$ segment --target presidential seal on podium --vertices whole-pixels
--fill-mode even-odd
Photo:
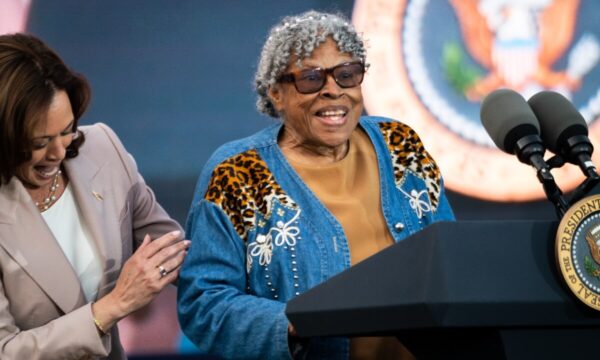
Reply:
[[[591,195],[580,200],[570,207],[563,217],[558,227],[555,244],[557,261],[563,278],[570,289],[583,303],[596,310],[600,310],[600,195]]]

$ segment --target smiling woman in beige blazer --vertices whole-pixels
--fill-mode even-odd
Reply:
[[[135,163],[111,129],[102,124],[78,127],[78,122],[89,101],[89,86],[84,78],[70,71],[56,54],[39,40],[29,35],[17,34],[0,36],[0,359],[48,359],[125,358],[115,324],[125,316],[149,303],[162,289],[177,278],[180,266],[189,246],[189,240],[182,241],[181,227],[164,212],[138,172]]]

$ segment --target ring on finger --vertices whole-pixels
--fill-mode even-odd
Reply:
[[[161,278],[167,275],[168,273],[168,271],[161,265],[160,265],[156,268],[159,270],[160,276]]]

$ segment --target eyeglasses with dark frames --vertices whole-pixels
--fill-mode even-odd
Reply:
[[[306,94],[314,93],[320,91],[324,86],[327,80],[327,76],[331,74],[337,85],[343,88],[349,88],[358,86],[362,83],[366,69],[365,63],[358,61],[339,64],[330,68],[316,68],[299,70],[284,74],[278,78],[278,82],[285,83],[294,83],[296,89],[299,93]]]

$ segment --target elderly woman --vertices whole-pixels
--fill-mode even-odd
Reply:
[[[453,219],[438,168],[413,130],[403,123],[382,118],[363,117],[361,86],[366,66],[366,55],[363,42],[349,23],[339,16],[311,11],[297,16],[285,18],[271,30],[262,52],[256,78],[259,111],[283,120],[247,138],[227,144],[216,151],[201,174],[187,224],[193,245],[182,269],[179,287],[179,317],[184,331],[204,352],[228,358],[280,359],[289,357],[297,349],[295,333],[283,312],[287,301],[375,253],[415,233],[432,222]],[[402,351],[396,340],[387,338],[335,339],[314,338],[303,348],[309,357],[328,358],[381,358],[382,354],[399,355]]]
[[[58,56],[41,41],[28,34],[0,35],[0,275],[0,359],[65,359],[98,358],[125,359],[115,324],[125,316],[149,303],[162,289],[177,278],[189,241],[183,241],[180,227],[162,209],[138,172],[135,163],[110,128],[102,124],[77,127],[89,101],[90,91],[85,79],[69,70]]]

